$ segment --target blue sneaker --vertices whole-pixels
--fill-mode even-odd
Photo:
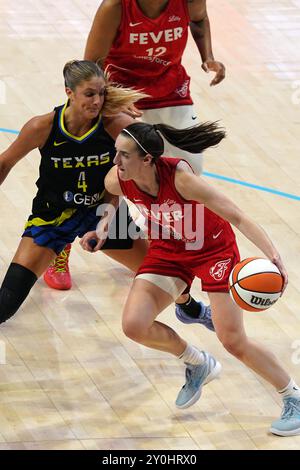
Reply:
[[[218,376],[222,368],[220,363],[212,356],[204,351],[202,351],[205,357],[205,363],[198,365],[186,364],[186,382],[180,391],[177,397],[176,402],[176,406],[181,409],[187,408],[191,406],[200,398],[202,390],[202,386],[206,384]]]
[[[283,400],[284,407],[280,418],[272,423],[270,430],[270,432],[276,435],[283,436],[291,436],[300,434],[300,399],[295,397],[284,397]]]
[[[211,309],[209,305],[205,306],[206,305],[202,302],[200,301],[196,303],[199,305],[199,316],[196,318],[191,317],[182,309],[180,304],[175,304],[175,312],[177,319],[186,324],[199,323],[203,325],[207,328],[212,331],[215,331],[211,316]]]

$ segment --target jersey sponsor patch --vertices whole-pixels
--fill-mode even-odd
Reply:
[[[92,195],[88,195],[80,193],[73,193],[70,191],[65,191],[63,194],[63,198],[66,202],[71,203],[78,205],[91,206],[99,203],[103,197],[104,191],[102,193],[98,192]]]

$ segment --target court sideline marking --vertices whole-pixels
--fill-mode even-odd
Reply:
[[[209,172],[204,171],[202,175],[212,178],[217,179],[239,185],[251,188],[257,190],[267,192],[279,196],[286,198],[295,200],[300,201],[300,196],[280,191],[275,189],[262,186],[247,182],[232,178],[217,174]],[[19,130],[8,129],[4,128],[0,128],[0,132],[15,134],[19,134]]]

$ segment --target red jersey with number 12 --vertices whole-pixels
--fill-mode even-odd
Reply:
[[[121,23],[112,47],[104,65],[112,75],[112,80],[127,86],[141,89],[152,97],[140,101],[137,106],[142,109],[151,109],[172,106],[192,104],[189,87],[190,79],[181,63],[182,56],[186,46],[188,34],[189,17],[186,0],[169,0],[168,4],[162,13],[157,18],[152,19],[144,15],[136,0],[122,0],[122,16]]]

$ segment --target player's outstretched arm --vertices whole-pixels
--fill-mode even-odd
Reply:
[[[210,84],[211,86],[216,85],[222,81],[225,77],[225,67],[222,63],[215,60],[212,49],[212,44],[209,20],[206,7],[206,0],[187,0],[190,17],[190,27],[192,35],[202,58],[202,69],[206,72],[215,72],[215,75]]]
[[[286,287],[288,280],[287,272],[283,264],[279,253],[264,230],[249,217],[230,199],[222,193],[210,185],[202,178],[193,174],[187,173],[180,170],[176,172],[175,185],[178,192],[185,200],[193,200],[203,204],[209,209],[236,227],[248,239],[260,249],[279,269],[284,279],[284,288]]]
[[[53,112],[46,115],[34,117],[25,124],[21,130],[17,138],[5,151],[0,154],[0,185],[4,181],[10,171],[16,163],[27,155],[32,150],[36,148],[42,148],[46,141],[50,133],[53,120]]]

